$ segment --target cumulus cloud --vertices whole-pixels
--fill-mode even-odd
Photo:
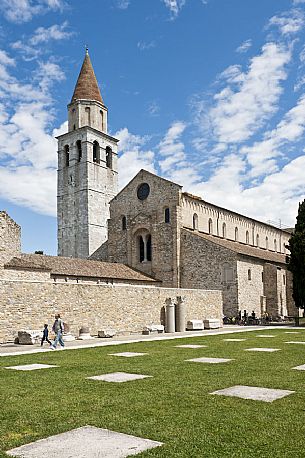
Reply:
[[[11,22],[18,23],[22,23],[30,21],[34,16],[38,15],[43,14],[50,10],[61,10],[64,8],[65,4],[63,0],[1,0],[0,5],[0,9],[7,20]]]
[[[242,153],[246,155],[251,169],[249,173],[251,177],[260,177],[273,171],[277,171],[278,167],[276,159],[280,156],[284,156],[284,147],[287,148],[302,138],[305,131],[305,93],[299,99],[296,105],[290,109],[274,129],[266,132],[262,141],[257,141],[251,146],[244,146],[241,150]]]
[[[230,66],[219,76],[218,80],[224,87],[214,94],[212,102],[206,102],[199,98],[194,105],[196,110],[197,122],[207,138],[215,142],[217,151],[224,151],[230,144],[239,143],[247,140],[264,125],[265,121],[278,110],[279,98],[283,91],[281,83],[287,78],[287,72],[285,67],[291,59],[291,52],[290,48],[282,44],[270,42],[263,46],[260,54],[253,57],[250,62],[246,71],[242,71],[240,66]]]
[[[24,55],[25,60],[31,60],[36,58],[44,52],[46,51],[45,44],[54,41],[58,41],[62,40],[67,39],[74,35],[74,32],[68,30],[68,22],[66,21],[61,24],[54,24],[48,28],[40,27],[36,29],[32,36],[27,39],[26,37],[11,44],[12,49],[19,51]]]
[[[300,31],[304,25],[304,16],[303,12],[299,9],[293,9],[293,10],[280,14],[282,15],[273,16],[269,22],[269,26],[277,26],[279,29],[281,34],[285,36],[285,35],[289,35],[294,34]]]
[[[56,171],[57,159],[56,155],[57,145],[54,135],[58,134],[58,130],[51,131],[50,126],[54,123],[53,100],[49,92],[52,84],[63,80],[64,74],[57,65],[49,61],[39,63],[31,78],[32,83],[24,83],[13,76],[11,70],[19,68],[17,64],[5,51],[0,51],[0,155],[1,163],[0,167],[1,197],[20,205],[24,205],[38,212],[54,216],[56,212]]]
[[[133,135],[126,127],[116,132],[114,136],[120,140],[119,145],[119,158],[118,162],[119,176],[119,185],[120,189],[126,185],[130,180],[134,176],[142,169],[148,170],[153,173],[156,173],[154,162],[155,154],[149,149],[145,149],[145,145],[149,138],[145,136]]]

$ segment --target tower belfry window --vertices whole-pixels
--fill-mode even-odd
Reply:
[[[106,148],[106,167],[112,169],[112,150],[108,145]]]
[[[64,149],[65,151],[65,164],[68,168],[69,164],[69,145],[65,145]]]
[[[99,163],[100,161],[100,147],[98,142],[96,141],[94,141],[93,146],[93,162],[95,163]]]
[[[82,147],[81,142],[79,139],[76,143],[77,149],[77,154],[78,162],[80,162],[82,157]]]

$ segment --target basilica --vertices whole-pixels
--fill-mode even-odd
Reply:
[[[150,323],[162,323],[164,302],[168,298],[185,297],[188,319],[216,318],[222,320],[223,316],[237,316],[240,311],[254,312],[258,317],[266,312],[273,317],[283,317],[297,314],[291,293],[292,280],[286,264],[287,243],[291,234],[287,231],[218,206],[183,190],[182,186],[141,169],[122,190],[118,193],[118,140],[109,134],[107,128],[107,112],[87,50],[68,109],[68,132],[58,137],[58,182],[57,205],[58,233],[58,256],[48,256],[41,254],[22,254],[20,248],[20,228],[4,211],[0,213],[0,323],[7,323],[0,330],[0,342],[12,339],[17,330],[26,328],[33,322],[39,326],[56,311],[61,311],[75,334],[83,323],[88,325],[94,334],[100,327],[113,327],[120,333],[141,332],[142,327]]]

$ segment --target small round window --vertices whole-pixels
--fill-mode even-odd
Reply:
[[[142,183],[138,188],[137,192],[137,196],[139,200],[144,200],[148,197],[150,192],[150,188],[148,184],[146,183]]]

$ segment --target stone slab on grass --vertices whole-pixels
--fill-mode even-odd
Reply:
[[[277,389],[273,389],[251,386],[244,386],[236,385],[238,386],[233,386],[226,389],[218,390],[214,392],[210,393],[210,394],[227,396],[236,397],[244,399],[256,400],[261,401],[268,402],[272,402],[275,400],[280,399],[284,397],[294,393],[294,391]]]
[[[297,331],[285,331],[285,333],[290,334],[298,334],[301,332]]]
[[[112,356],[127,357],[134,357],[147,355],[147,353],[131,352],[122,352],[120,353],[108,354]]]
[[[261,335],[256,335],[256,337],[263,338],[274,338],[275,336],[276,335],[263,334],[259,334]]]
[[[48,458],[98,458],[123,458],[140,453],[146,450],[163,445],[162,443],[129,435],[91,426],[85,426],[60,434],[25,445],[8,451],[7,454],[11,456],[26,458],[40,458],[44,456]]]
[[[201,348],[207,347],[207,345],[202,345],[190,344],[187,344],[183,345],[177,345],[176,348],[188,348],[192,349]]]
[[[297,366],[292,369],[303,371],[305,371],[305,364],[303,365]]]
[[[243,350],[245,351],[262,352],[274,352],[279,351],[282,349],[272,348],[264,348],[260,347],[262,348],[250,348]]]
[[[291,344],[298,344],[305,345],[305,341],[289,341],[284,343]]]
[[[46,369],[55,367],[59,367],[55,365],[41,364],[29,364],[27,365],[22,365],[6,367],[6,369],[10,369],[24,371],[29,371],[42,369]]]
[[[140,374],[136,374],[121,372],[117,372],[113,373],[103,374],[102,375],[87,377],[87,379],[102,381],[111,382],[121,383],[129,381],[137,380],[147,378],[153,376],[144,375]]]
[[[246,341],[246,339],[242,338],[226,338],[228,339],[223,339],[224,341],[231,342],[239,342]]]
[[[198,358],[190,359],[186,360],[186,361],[202,363],[215,364],[223,363],[232,361],[233,359],[218,358],[208,357],[200,357]]]

